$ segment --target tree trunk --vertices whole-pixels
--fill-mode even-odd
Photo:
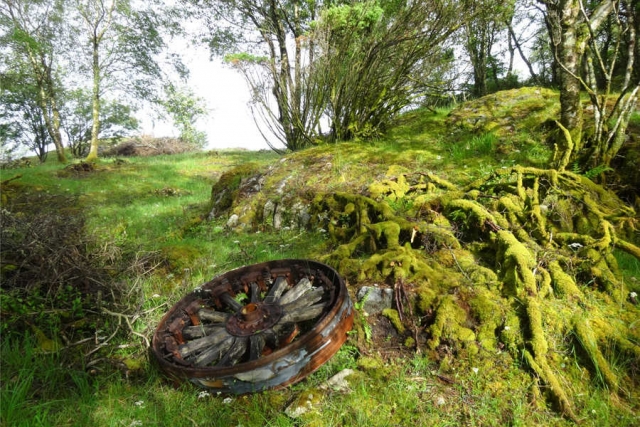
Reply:
[[[56,149],[57,158],[60,163],[66,163],[67,161],[62,140],[60,129],[60,122],[61,124],[60,114],[55,99],[51,99],[51,107],[53,119],[53,136],[54,145]]]
[[[486,79],[487,61],[488,52],[487,51],[486,41],[482,34],[477,36],[469,35],[468,48],[473,69],[473,74],[474,80],[473,91],[475,96],[481,97],[487,94],[487,83]],[[471,33],[474,29],[470,28],[467,30]],[[476,37],[480,37],[473,40],[472,39]]]
[[[49,97],[44,89],[40,89],[40,95],[39,106],[42,112],[47,130],[53,141],[56,150],[57,158],[60,163],[66,163],[67,161],[62,142],[60,130],[60,116],[56,107],[56,103]],[[52,115],[49,114],[49,107],[51,107]]]
[[[91,141],[90,150],[86,159],[86,161],[96,161],[98,157],[98,147],[99,143],[98,138],[100,130],[100,75],[99,52],[99,41],[94,37],[93,43],[92,62],[93,79],[92,96],[92,118]]]
[[[580,91],[582,83],[580,76],[582,60],[590,37],[590,26],[592,31],[599,27],[613,7],[613,1],[607,0],[600,2],[587,19],[581,8],[581,2],[577,0],[568,0],[554,1],[540,0],[548,8],[546,17],[552,43],[555,49],[556,66],[560,91],[560,98],[561,112],[560,123],[563,127],[563,137],[558,139],[559,152],[554,165],[558,170],[563,170],[570,162],[574,160],[582,147],[583,115],[580,97]]]
[[[558,81],[560,88],[560,97],[561,113],[560,122],[566,131],[558,142],[560,155],[556,157],[554,166],[559,170],[563,170],[579,150],[581,145],[583,122],[582,109],[580,99],[580,89],[581,85],[579,77],[581,61],[584,53],[584,43],[579,42],[578,38],[584,38],[588,35],[578,35],[581,16],[579,1],[573,0],[564,0],[558,3],[546,2],[548,12],[547,17],[551,31],[550,37],[555,49],[556,66]],[[578,48],[582,44],[582,49]]]
[[[32,50],[28,52],[30,61],[37,79],[37,83],[39,92],[38,101],[39,108],[41,109],[47,130],[54,144],[59,163],[66,163],[67,161],[62,142],[60,127],[60,116],[55,97],[56,90],[55,89],[50,65],[44,57],[37,58]]]

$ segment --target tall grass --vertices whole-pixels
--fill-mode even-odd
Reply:
[[[453,143],[450,149],[451,160],[457,163],[466,160],[474,158],[494,155],[497,141],[497,138],[492,133],[488,133],[477,136],[473,136],[469,139],[461,139],[460,141]]]

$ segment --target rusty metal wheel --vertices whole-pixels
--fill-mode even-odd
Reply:
[[[152,350],[162,369],[173,378],[189,380],[200,386],[222,392],[239,394],[283,387],[298,381],[316,370],[339,350],[353,324],[353,308],[343,279],[329,266],[309,260],[279,260],[243,267],[226,273],[211,280],[184,297],[163,317],[153,337]]]

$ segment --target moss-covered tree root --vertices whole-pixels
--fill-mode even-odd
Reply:
[[[318,226],[327,229],[333,248],[325,259],[348,277],[359,281],[378,280],[412,282],[416,291],[415,304],[428,321],[424,342],[429,350],[436,353],[444,346],[472,355],[505,347],[518,360],[523,360],[545,388],[556,407],[569,418],[576,420],[574,389],[584,386],[571,373],[561,368],[560,354],[574,354],[577,365],[588,371],[595,382],[617,393],[629,381],[630,367],[640,364],[640,328],[633,328],[633,321],[640,313],[627,299],[628,292],[612,252],[616,247],[640,258],[640,249],[631,239],[636,232],[636,213],[614,195],[582,176],[564,171],[514,167],[499,170],[464,187],[459,187],[431,173],[411,173],[373,183],[368,194],[329,194],[316,196],[313,214]],[[612,363],[612,352],[630,363]]]

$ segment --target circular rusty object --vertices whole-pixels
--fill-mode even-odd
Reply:
[[[248,336],[253,335],[261,331],[267,330],[275,325],[281,319],[283,312],[282,306],[277,304],[268,304],[260,303],[250,303],[246,305],[241,309],[230,317],[225,326],[227,331],[232,335],[237,336]]]
[[[185,296],[166,313],[154,334],[151,349],[163,371],[175,379],[186,379],[202,387],[225,393],[240,394],[284,387],[303,379],[331,358],[346,340],[348,331],[352,329],[354,312],[344,281],[335,270],[324,264],[313,261],[288,259],[267,262],[239,268],[218,276]]]

